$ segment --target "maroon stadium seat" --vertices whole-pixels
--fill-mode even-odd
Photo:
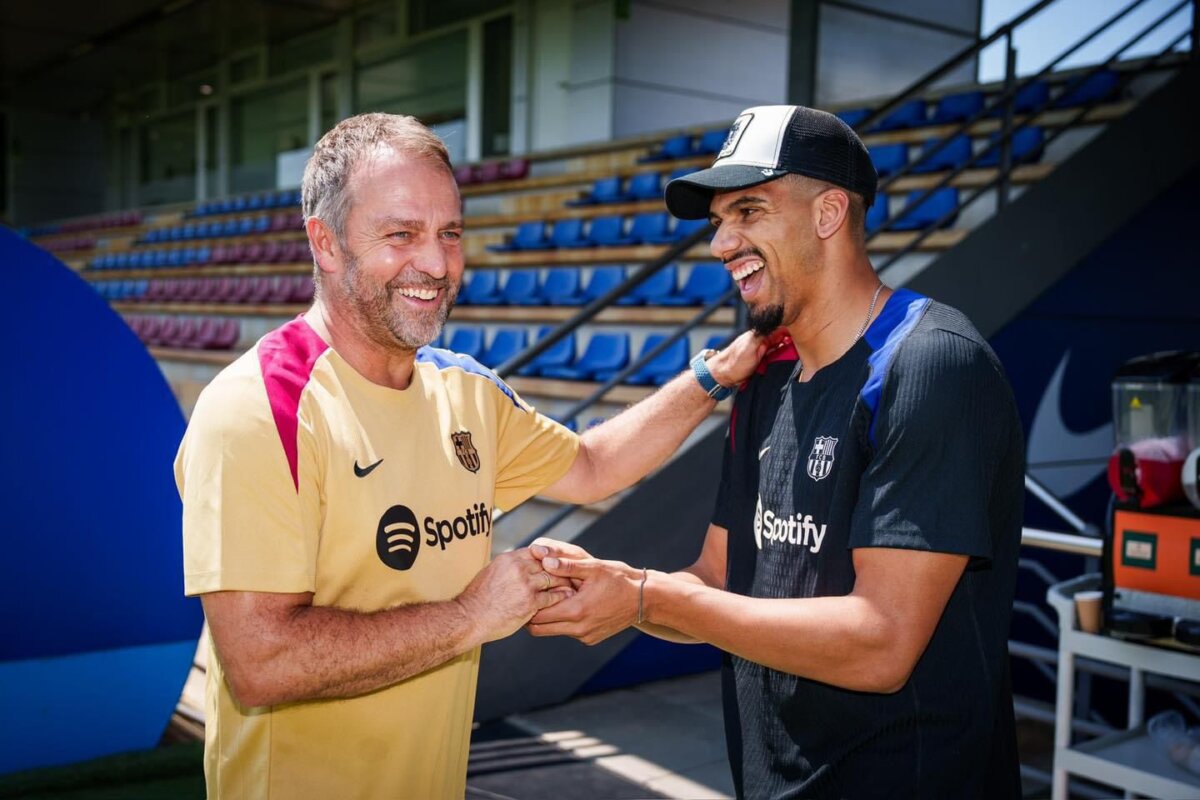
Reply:
[[[284,251],[285,243],[277,241],[270,241],[264,244],[260,261],[264,263],[276,263],[280,261]]]
[[[522,158],[514,158],[506,161],[501,164],[501,176],[505,179],[518,179],[526,177],[529,171],[529,160]]]
[[[240,327],[237,319],[227,318],[217,322],[212,337],[202,346],[208,349],[228,350],[236,346],[240,337]]]
[[[250,286],[246,293],[244,302],[251,304],[262,304],[268,301],[268,298],[271,292],[271,276],[255,276],[250,279]]]
[[[254,278],[250,276],[239,276],[231,279],[233,282],[233,289],[227,301],[233,303],[246,303],[252,287]]]
[[[269,284],[269,290],[264,302],[272,304],[286,303],[289,302],[291,294],[291,285],[290,276],[272,276],[268,278]]]
[[[475,174],[475,181],[479,183],[491,182],[498,180],[502,177],[501,166],[501,162],[493,161],[481,164],[477,166]]]
[[[468,185],[475,182],[475,172],[473,166],[469,164],[465,164],[459,166],[454,169],[454,177],[459,185]]]
[[[171,316],[160,318],[161,323],[154,335],[151,343],[157,345],[165,345],[174,340],[178,333],[180,325],[179,317]]]
[[[214,302],[223,303],[229,303],[236,290],[237,282],[238,278],[228,277],[217,279],[217,287],[213,299]]]
[[[180,321],[170,338],[166,338],[166,344],[171,347],[184,348],[192,347],[197,333],[197,321],[192,318],[187,318]]]
[[[291,287],[290,301],[294,303],[312,303],[315,288],[311,277],[307,275],[292,276]]]

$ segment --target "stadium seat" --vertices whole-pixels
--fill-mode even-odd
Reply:
[[[198,278],[195,295],[193,297],[193,302],[203,303],[207,303],[211,302],[215,299],[217,290],[220,282],[215,279]]]
[[[664,267],[634,288],[617,302],[621,305],[635,305],[639,304],[654,305],[663,305],[665,300],[674,296],[676,292],[678,271],[676,264],[672,263]]]
[[[255,304],[255,305],[267,303],[272,294],[272,276],[252,276],[249,281],[244,291],[244,302],[248,304]]]
[[[627,333],[594,333],[580,358],[568,367],[553,366],[543,368],[539,371],[544,377],[569,380],[589,380],[598,372],[608,372],[620,370],[628,363],[629,353],[629,337]]]
[[[1120,79],[1115,71],[1106,69],[1083,78],[1076,78],[1066,83],[1062,91],[1055,99],[1053,104],[1053,108],[1065,108],[1077,106],[1084,106],[1111,99],[1118,89],[1120,84]]]
[[[221,350],[227,350],[235,347],[240,337],[240,326],[238,320],[233,318],[226,318],[216,323],[211,333],[198,340],[198,346],[206,349]]]
[[[872,130],[879,131],[895,130],[922,126],[926,124],[926,117],[927,105],[924,99],[918,98],[905,102],[895,110],[883,118]]]
[[[589,303],[601,297],[624,281],[624,272],[620,267],[612,266],[598,266],[593,268],[583,292],[585,303]]]
[[[518,374],[524,376],[535,376],[541,374],[542,368],[557,367],[567,367],[575,360],[576,352],[576,344],[575,333],[571,332],[561,340],[550,347],[537,356],[528,364],[518,370]],[[544,326],[538,330],[538,340],[543,339],[555,330],[553,326]]]
[[[881,178],[897,172],[904,168],[908,162],[908,146],[905,142],[872,146],[868,148],[868,153],[875,167],[878,174]]]
[[[636,244],[636,240],[630,236],[623,234],[624,218],[620,216],[604,216],[593,219],[589,229],[588,238],[593,245],[600,246],[624,246]]]
[[[1037,112],[1045,108],[1049,102],[1050,90],[1048,83],[1044,81],[1035,81],[1018,90],[1015,94],[1013,100],[1013,111],[1017,114],[1028,114]],[[988,116],[1002,116],[1005,112],[1005,103],[999,103],[988,111]]]
[[[576,207],[601,204],[624,202],[630,198],[622,189],[622,179],[617,175],[596,180],[589,191],[580,197],[566,202],[567,206]]]
[[[985,98],[982,91],[977,90],[945,96],[939,99],[928,121],[931,124],[946,124],[958,122],[964,122],[983,110]]]
[[[243,261],[252,264],[262,263],[263,258],[266,248],[265,242],[255,241],[247,244],[244,255]]]
[[[658,299],[658,304],[672,306],[705,305],[719,298],[732,287],[732,279],[724,265],[718,262],[694,263],[687,278],[676,294]]]
[[[530,168],[530,164],[528,160],[524,158],[512,158],[500,163],[500,178],[507,180],[515,180],[523,178],[527,176]]]
[[[1014,130],[1011,141],[1011,161],[1013,165],[1024,163],[1036,163],[1042,156],[1045,140],[1044,130],[1039,127],[1022,127]],[[1002,148],[998,147],[1000,136],[998,132],[990,137],[986,149],[976,162],[978,167],[998,167]]]
[[[292,290],[291,276],[270,276],[268,279],[268,287],[267,294],[263,302],[270,304],[282,304],[291,302]]]
[[[583,234],[584,222],[583,218],[569,218],[556,221],[553,226],[551,236],[552,246],[558,248],[569,248],[588,247],[592,245]]]
[[[942,222],[940,227],[947,227],[955,221],[959,198],[957,188],[946,187],[935,191],[907,213],[900,216],[892,223],[891,230],[900,231],[922,229],[937,223],[942,216],[953,211],[946,221]],[[924,193],[921,189],[908,194],[905,200],[906,205],[915,201]]]
[[[628,238],[639,244],[660,244],[673,241],[673,237],[668,229],[672,216],[667,212],[646,212],[635,215],[631,224]]]
[[[724,128],[719,128],[706,131],[702,133],[695,149],[694,154],[699,155],[717,154],[723,149],[724,143],[728,135],[728,129]]]
[[[546,303],[550,305],[567,306],[581,305],[584,301],[584,297],[580,290],[580,274],[578,269],[567,267],[558,267],[549,270],[543,283],[541,293]]]
[[[526,349],[528,345],[528,334],[524,328],[500,328],[494,335],[491,342],[479,360],[486,366],[494,369]]]
[[[540,305],[544,302],[539,292],[537,269],[521,269],[511,271],[506,279],[501,293],[503,304],[523,306]]]
[[[475,182],[474,170],[472,165],[468,164],[463,164],[454,168],[454,176],[457,182],[460,186],[469,185]]]
[[[197,332],[197,323],[195,319],[190,317],[179,321],[177,325],[173,327],[169,336],[163,336],[164,344],[169,347],[180,348],[190,348]]]
[[[499,290],[499,274],[497,270],[489,269],[479,269],[471,271],[469,280],[465,288],[462,292],[462,302],[472,305],[498,305],[503,303],[503,299]]]
[[[873,204],[867,211],[865,217],[865,228],[868,234],[877,230],[885,223],[888,218],[889,203],[887,194],[878,194]]]
[[[658,150],[652,152],[638,159],[639,163],[686,158],[692,155],[692,136],[688,134],[680,134],[667,139]]]
[[[677,220],[671,233],[671,241],[679,241],[685,238],[699,230],[709,230],[710,234],[709,239],[711,239],[712,230],[708,219],[693,219],[691,220]]]
[[[933,139],[927,140],[920,155],[910,169],[913,174],[936,172],[956,169],[964,165],[970,160],[972,153],[971,138],[966,134],[961,134],[951,138],[940,150],[928,157],[924,154],[930,153],[945,140]]]
[[[508,252],[526,250],[538,250],[551,248],[552,244],[545,238],[545,223],[541,221],[534,221],[520,224],[511,240],[504,244],[494,245],[487,245],[488,250],[494,252]]]
[[[496,161],[489,161],[475,166],[475,182],[480,183],[488,183],[500,180],[503,176],[500,162]]]
[[[290,298],[290,302],[307,304],[313,301],[315,294],[315,285],[310,275],[296,275],[291,277]]]
[[[866,119],[871,113],[872,109],[868,108],[857,108],[853,109],[849,109],[836,112],[836,116],[852,128],[856,127]]]
[[[630,178],[627,191],[628,197],[633,200],[661,200],[663,196],[662,177],[659,172],[646,172],[634,175]]]
[[[482,328],[470,326],[461,326],[454,331],[449,340],[447,349],[460,354],[469,356],[479,362],[485,349],[484,344],[484,332]]]
[[[682,336],[647,363],[624,379],[624,383],[636,385],[650,385],[661,386],[680,372],[687,366],[689,357],[687,336]],[[649,334],[644,341],[638,359],[642,357],[668,338],[667,334]],[[604,382],[616,374],[616,370],[596,373],[595,380]]]

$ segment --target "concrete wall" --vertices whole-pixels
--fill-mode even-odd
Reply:
[[[10,148],[9,174],[10,220],[17,225],[100,212],[104,210],[106,179],[104,125],[99,120],[82,120],[26,110],[14,110],[8,113]]]

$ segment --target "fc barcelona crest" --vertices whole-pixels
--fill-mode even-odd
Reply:
[[[478,471],[481,464],[479,454],[472,441],[472,435],[468,430],[450,434],[454,446],[456,455],[461,465],[473,474]]]
[[[838,442],[837,438],[820,436],[815,438],[813,449],[809,455],[807,462],[807,471],[809,476],[816,481],[822,480],[830,474],[835,459],[835,448]]]

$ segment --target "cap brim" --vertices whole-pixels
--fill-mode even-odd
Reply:
[[[680,219],[699,219],[708,218],[712,199],[717,192],[747,188],[782,177],[786,172],[745,165],[720,165],[676,178],[668,183],[664,193],[666,205],[671,214]]]

